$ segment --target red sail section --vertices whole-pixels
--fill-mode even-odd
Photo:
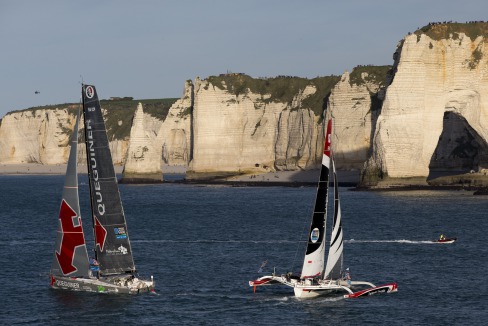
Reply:
[[[332,124],[332,120],[329,120],[327,126],[325,141],[324,148],[324,155],[325,155],[330,158],[331,146],[331,140]]]
[[[76,247],[81,246],[85,244],[81,222],[81,220],[78,216],[78,226],[74,226],[73,222],[73,218],[77,216],[76,212],[63,200],[61,204],[59,219],[61,220],[62,236],[60,253],[56,251],[56,256],[63,273],[66,275],[72,273],[78,269],[72,265]]]
[[[97,217],[94,217],[95,223],[95,229],[96,245],[98,245],[101,252],[103,252],[107,233],[106,229],[103,227]]]

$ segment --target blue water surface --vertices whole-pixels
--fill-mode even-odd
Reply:
[[[315,197],[315,187],[236,187],[165,184],[138,186],[121,184],[120,189],[137,268],[142,276],[155,278],[157,294],[131,296],[58,291],[49,288],[48,274],[53,256],[55,233],[64,176],[32,176],[0,176],[0,299],[0,323],[7,325],[123,325],[447,325],[474,325],[488,319],[488,295],[485,272],[488,266],[486,239],[488,198],[463,191],[426,191],[358,192],[341,188],[343,223],[345,238],[344,263],[350,268],[353,279],[379,284],[397,281],[400,292],[357,299],[343,299],[336,297],[324,297],[308,300],[295,299],[292,289],[285,287],[258,288],[254,294],[247,281],[275,270],[279,273],[299,271],[303,260],[304,244]],[[89,218],[86,178],[82,176],[80,190],[85,233],[91,247],[92,231]],[[431,244],[427,241],[438,237],[440,233],[458,237],[456,244],[446,245]],[[269,260],[262,273],[257,272],[264,260]]]

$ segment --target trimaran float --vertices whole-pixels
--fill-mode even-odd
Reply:
[[[77,165],[78,124],[81,115],[78,110],[71,146],[59,215],[54,257],[50,271],[51,287],[56,289],[111,293],[125,293],[132,294],[154,291],[154,285],[153,277],[149,280],[142,280],[138,278],[133,258],[129,235],[111,155],[103,117],[95,87],[90,85],[82,85],[83,111],[86,150],[92,219],[95,245],[95,257],[99,270],[95,275],[91,270],[82,225],[79,203]]]
[[[341,293],[347,298],[354,298],[379,293],[397,292],[397,284],[393,283],[377,286],[369,282],[348,280],[344,277],[343,262],[343,239],[342,220],[335,166],[331,154],[331,141],[332,121],[328,120],[321,171],[317,191],[314,211],[310,227],[306,251],[300,276],[289,273],[281,275],[274,274],[261,277],[253,281],[249,281],[249,285],[254,288],[267,285],[284,285],[293,288],[295,296],[301,298],[310,298],[328,294]],[[334,209],[332,230],[326,265],[325,266],[326,237],[325,231],[326,229],[330,164],[331,162],[334,185]]]

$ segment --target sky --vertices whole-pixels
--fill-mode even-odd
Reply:
[[[393,54],[399,41],[407,35],[430,22],[487,20],[488,1],[482,0],[331,0],[158,0],[92,0],[76,1],[54,0],[0,0],[0,118],[10,111],[45,105],[79,102],[82,81],[95,85],[101,98],[130,96],[135,99],[178,98],[182,96],[185,81],[230,72],[245,73],[253,77],[271,77],[283,75],[311,78],[319,76],[340,75],[358,65],[391,65]]]

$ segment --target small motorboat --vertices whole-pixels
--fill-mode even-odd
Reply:
[[[458,239],[456,238],[442,238],[444,239],[439,239],[431,241],[434,243],[449,244],[453,243]]]

